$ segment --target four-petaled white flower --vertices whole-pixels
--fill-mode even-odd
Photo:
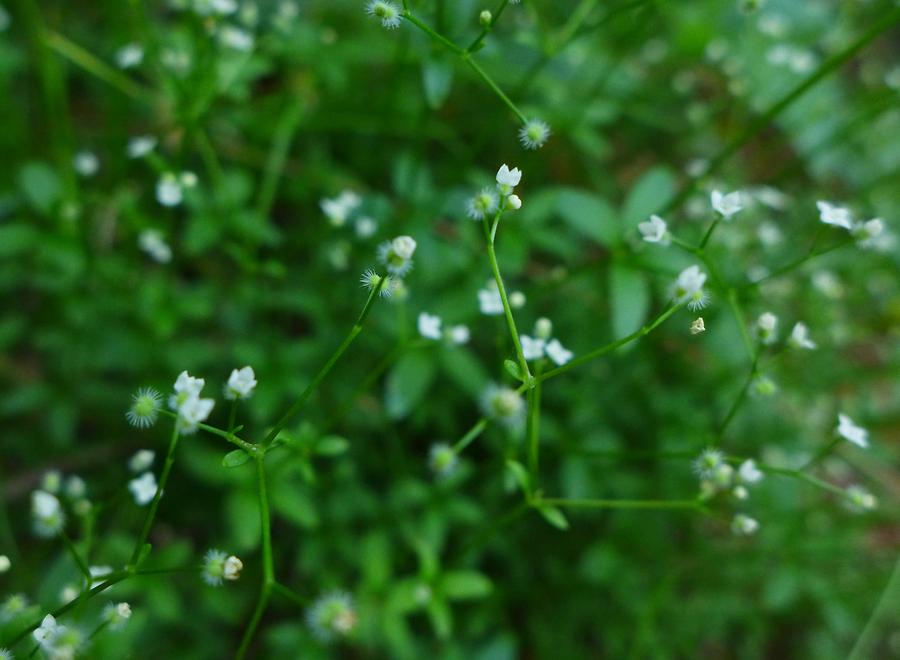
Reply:
[[[481,313],[485,315],[500,315],[504,313],[504,309],[501,296],[495,282],[491,281],[486,288],[478,291],[479,308]]]
[[[246,366],[240,369],[233,369],[228,380],[225,390],[225,398],[230,400],[241,399],[246,399],[252,396],[254,390],[257,384],[254,371],[251,366]]]
[[[701,271],[697,265],[693,265],[681,271],[672,289],[672,297],[677,304],[682,304],[686,303],[689,309],[695,310],[704,308],[708,302],[708,295],[703,288],[707,275]]]
[[[762,471],[757,466],[753,459],[747,459],[738,467],[738,477],[741,482],[745,484],[754,484],[763,479],[764,475]]]
[[[711,192],[711,202],[713,209],[721,215],[727,221],[734,215],[742,210],[742,195],[740,191],[736,191],[726,194],[724,194],[717,190]]]
[[[154,474],[148,471],[136,478],[129,481],[128,487],[136,503],[140,506],[144,506],[150,503],[156,495],[158,488],[157,482]]]
[[[884,232],[884,222],[879,218],[875,218],[867,221],[856,223],[851,230],[852,237],[856,240],[859,247],[866,248],[874,247],[878,244],[878,240]]]
[[[538,360],[544,357],[545,344],[545,340],[540,338],[535,338],[525,335],[520,335],[520,341],[524,357],[529,361]]]
[[[849,210],[845,208],[835,206],[829,202],[825,201],[817,201],[817,207],[820,213],[820,219],[823,223],[844,228],[851,231],[853,225],[852,217]]]
[[[172,258],[172,252],[171,248],[166,242],[161,232],[154,229],[146,229],[141,232],[138,238],[138,244],[140,249],[151,257],[155,261],[159,263],[169,263]]]
[[[564,348],[562,344],[556,339],[552,339],[546,344],[545,351],[547,355],[553,362],[559,366],[562,366],[571,360],[573,356],[572,352]]]
[[[339,227],[344,225],[352,212],[360,206],[362,200],[359,195],[349,190],[344,190],[335,198],[327,198],[320,201],[320,207],[332,226]]]
[[[802,322],[797,322],[792,329],[788,342],[792,346],[796,348],[812,350],[817,348],[817,344],[812,340],[810,339],[808,327]]]
[[[129,69],[140,65],[143,60],[144,54],[143,48],[137,43],[129,43],[122,47],[116,52],[115,57],[117,66],[122,69]]]
[[[442,323],[441,317],[424,312],[419,314],[417,322],[419,334],[425,338],[439,341],[442,337],[441,327]]]
[[[179,407],[177,423],[179,433],[186,435],[195,433],[201,423],[203,423],[210,415],[215,404],[213,399],[194,397],[189,399]]]
[[[197,378],[192,376],[185,370],[179,374],[173,387],[175,394],[171,395],[169,399],[169,405],[173,410],[177,410],[191,398],[195,398],[199,396],[205,384],[204,378]]]
[[[451,342],[451,343],[458,346],[467,344],[470,338],[470,331],[468,327],[464,325],[454,325],[444,332]]]
[[[758,319],[756,325],[757,336],[762,344],[767,345],[774,343],[777,338],[776,327],[777,329],[777,317],[770,312],[764,312]]]
[[[838,416],[839,424],[836,431],[841,437],[862,448],[867,448],[869,444],[868,441],[868,431],[854,423],[850,417],[840,412]]]
[[[39,627],[32,632],[34,638],[42,649],[52,652],[60,636],[66,631],[66,627],[58,624],[54,616],[48,613],[42,621]]]
[[[505,163],[499,169],[496,175],[497,188],[501,195],[507,196],[511,194],[516,186],[518,186],[522,177],[522,172],[517,168],[510,169]]]
[[[706,331],[704,319],[702,317],[698,317],[691,323],[690,327],[690,331],[692,335],[696,335]]]
[[[642,235],[644,241],[655,243],[665,246],[669,245],[671,241],[671,236],[667,229],[667,223],[660,217],[654,214],[650,216],[649,220],[638,225],[638,229]]]

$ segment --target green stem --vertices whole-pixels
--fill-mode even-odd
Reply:
[[[456,443],[453,446],[453,451],[458,454],[460,453],[479,436],[490,423],[490,418],[483,417]]]
[[[258,446],[248,442],[236,436],[235,433],[241,429],[241,426],[234,427],[233,433],[204,423],[201,423],[197,425],[199,429],[222,438],[240,448],[248,452],[251,456],[255,456],[259,454],[262,449]],[[175,412],[160,409],[159,413],[170,418],[177,420],[178,416]]]
[[[806,471],[818,464],[823,459],[831,453],[835,447],[836,447],[842,442],[842,438],[834,438],[800,468],[800,471]]]
[[[621,499],[575,499],[547,498],[541,497],[534,501],[533,506],[537,507],[545,505],[566,508],[652,509],[665,509],[686,508],[691,509],[700,508],[701,503],[698,499],[680,500],[643,500]]]
[[[742,339],[745,347],[751,360],[755,363],[758,356],[751,337],[745,320],[737,298],[737,291],[732,287],[727,294],[729,306],[738,324]]]
[[[487,216],[483,220],[483,225],[491,269],[500,294],[509,331],[512,339],[523,378],[526,384],[530,384],[532,379],[523,351],[503,281],[497,260],[491,228]],[[494,222],[498,220],[501,212],[499,210]]]
[[[796,259],[764,276],[744,286],[747,287],[755,287],[765,282],[792,271],[809,261],[815,258],[843,247],[852,243],[852,239],[848,239],[817,251],[810,251],[805,255]]]
[[[152,501],[142,529],[127,566],[128,571],[132,571],[138,568],[136,564],[150,533],[154,521],[156,516],[160,500],[163,495],[174,461],[174,456],[179,438],[177,423],[175,423],[164,465],[158,484],[156,493]]]
[[[291,418],[302,408],[306,401],[328,374],[335,364],[346,351],[363,329],[363,325],[371,309],[387,280],[387,276],[382,276],[371,292],[357,320],[346,337],[316,375],[291,406],[269,432],[260,444],[265,448],[275,439]]]
[[[720,221],[720,217],[716,217],[711,224],[702,239],[698,247],[698,251],[702,251],[707,245]]]
[[[540,362],[536,370],[535,386],[528,390],[528,418],[527,427],[528,459],[531,487],[533,491],[537,488],[539,468],[540,434],[541,376],[542,366]]]
[[[718,427],[716,436],[717,442],[721,440],[727,428],[735,416],[744,400],[755,377],[758,369],[759,355],[757,354],[753,361],[749,374],[728,412]]]
[[[301,607],[306,607],[308,604],[308,600],[304,598],[288,587],[278,582],[274,582],[271,587],[272,593],[277,594],[297,605]]]
[[[465,50],[461,48],[447,38],[442,35],[420,20],[407,10],[404,10],[403,15],[404,18],[424,32],[434,40],[440,43],[457,55],[462,56],[466,54]]]
[[[652,322],[627,336],[605,345],[573,360],[564,365],[548,371],[534,380],[545,381],[567,372],[576,367],[593,360],[631,342],[647,335],[664,322],[684,305],[676,304],[665,311]]]
[[[465,50],[466,53],[471,53],[479,49],[487,35],[491,32],[505,10],[508,4],[509,0],[501,0],[500,6],[492,16],[492,18],[488,26],[484,27],[476,38]]]
[[[59,535],[65,545],[67,550],[76,563],[80,571],[87,580],[87,585],[90,586],[92,581],[92,577],[87,563],[81,556],[72,540],[68,536],[61,528]]]

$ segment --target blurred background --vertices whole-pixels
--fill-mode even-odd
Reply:
[[[221,400],[211,423],[227,424],[220,389],[233,368],[252,364],[260,385],[238,416],[246,438],[258,440],[336,348],[366,300],[358,282],[383,240],[407,233],[419,242],[406,293],[377,304],[360,338],[287,431],[293,442],[269,461],[277,574],[306,599],[335,588],[355,595],[360,623],[352,639],[332,646],[314,639],[297,605],[273,600],[253,651],[262,658],[758,658],[900,658],[898,555],[900,400],[900,251],[891,235],[900,232],[900,18],[892,1],[576,1],[511,3],[474,58],[522,110],[549,123],[553,136],[542,150],[525,152],[517,142],[518,120],[472,70],[408,23],[386,31],[360,1],[154,2],[3,0],[0,15],[0,305],[0,550],[13,564],[0,578],[0,600],[21,592],[31,604],[28,615],[0,615],[0,641],[60,602],[79,572],[60,543],[37,538],[31,531],[30,494],[49,470],[84,478],[93,513],[70,516],[69,535],[91,540],[90,565],[122,566],[146,513],[128,495],[128,459],[140,448],[165,453],[167,423],[139,432],[123,417],[133,391],[148,384],[165,393],[185,368]],[[666,308],[669,284],[693,256],[642,242],[636,225],[662,209],[673,233],[696,245],[711,220],[709,190],[743,190],[748,208],[717,230],[708,251],[751,321],[767,310],[779,315],[782,335],[798,320],[809,326],[817,351],[770,351],[760,364],[778,391],[746,399],[721,440],[727,453],[796,468],[831,441],[838,411],[848,413],[872,433],[869,451],[842,442],[814,473],[840,488],[860,483],[881,501],[875,512],[855,513],[828,492],[787,476],[768,475],[744,507],[761,524],[756,536],[731,534],[732,505],[718,501],[707,511],[570,511],[565,532],[523,511],[506,459],[525,460],[521,434],[493,425],[465,451],[453,476],[436,480],[427,467],[430,446],[459,439],[481,417],[480,397],[490,383],[512,382],[502,364],[513,353],[502,318],[479,313],[477,294],[491,277],[480,225],[465,218],[465,203],[505,163],[522,168],[522,210],[503,219],[496,246],[507,286],[526,295],[516,321],[526,335],[540,316],[553,320],[554,336],[578,355],[631,332]],[[699,489],[690,460],[708,443],[746,380],[750,365],[724,292],[712,287],[705,333],[694,338],[686,310],[641,341],[547,383],[543,395],[541,485],[547,495],[576,498],[692,499]],[[66,619],[87,629],[108,600],[129,600],[136,614],[125,630],[96,637],[85,658],[230,658],[256,597],[259,577],[259,523],[253,467],[222,468],[227,446],[208,435],[183,440],[153,534],[155,566],[196,564],[210,546],[236,553],[246,564],[240,581],[215,590],[190,573],[126,581]],[[858,218],[883,217],[887,235],[873,250],[843,247],[757,286],[743,286],[840,237],[819,222],[815,201],[846,204]],[[476,39],[481,1],[411,1],[415,15],[462,46]],[[422,310],[471,329],[465,346],[420,340],[415,321]],[[361,202],[342,223],[324,213],[320,202],[350,190]],[[867,33],[872,39],[831,71],[828,63]],[[814,85],[779,109],[775,104],[819,72]]]

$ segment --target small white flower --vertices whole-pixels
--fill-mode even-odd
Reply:
[[[428,463],[431,470],[439,477],[447,477],[455,470],[458,464],[458,456],[451,446],[445,443],[439,443],[434,445],[430,449]]]
[[[383,0],[370,0],[366,7],[366,11],[369,15],[380,19],[382,26],[388,29],[395,29],[401,24],[401,10],[395,3]]]
[[[374,235],[377,230],[377,223],[372,217],[364,216],[357,219],[354,224],[356,235],[362,239],[369,238]]]
[[[526,360],[530,361],[542,359],[544,357],[545,341],[539,338],[532,338],[526,335],[520,335],[520,341],[523,353]]]
[[[852,229],[853,223],[850,211],[847,208],[837,207],[826,201],[817,201],[817,207],[820,213],[820,219],[823,223],[844,228],[848,230]]]
[[[222,576],[225,580],[234,581],[238,580],[244,563],[237,557],[232,555],[225,560],[222,571]]]
[[[0,555],[0,574],[8,572],[11,567],[11,561],[7,555]]]
[[[179,433],[186,435],[195,433],[201,423],[205,422],[211,413],[216,401],[212,399],[193,397],[184,402],[179,408],[177,423]]]
[[[144,51],[140,44],[134,43],[129,43],[120,48],[115,54],[115,58],[117,66],[122,69],[129,69],[140,65],[143,60],[144,55]]]
[[[65,495],[73,500],[83,498],[86,494],[87,487],[83,479],[76,475],[71,475],[66,479],[65,486]]]
[[[505,163],[499,169],[496,175],[497,188],[501,195],[507,196],[511,194],[516,186],[518,186],[522,177],[521,171],[517,168],[510,169]]]
[[[336,227],[343,226],[349,218],[350,214],[360,206],[362,200],[359,195],[352,191],[348,190],[343,190],[337,198],[328,198],[321,200],[320,206],[331,224]]]
[[[847,503],[852,511],[858,512],[862,512],[876,509],[878,505],[878,501],[875,496],[860,486],[854,485],[847,488],[845,492],[847,499]]]
[[[835,431],[845,439],[861,448],[866,448],[869,446],[868,439],[868,431],[862,427],[856,425],[850,417],[840,412],[838,416],[839,424]]]
[[[419,334],[426,339],[439,340],[442,338],[441,326],[442,322],[441,318],[435,315],[428,314],[426,311],[419,314],[417,323]]]
[[[135,136],[129,140],[126,151],[129,158],[134,159],[141,158],[154,150],[158,142],[154,136],[148,135],[143,136]]]
[[[165,241],[160,231],[152,229],[148,229],[141,232],[138,238],[138,242],[139,248],[157,262],[165,264],[170,262],[172,257],[172,251],[169,245]]]
[[[240,369],[233,369],[228,380],[225,390],[225,398],[230,400],[250,398],[257,384],[254,371],[251,366],[246,366]]]
[[[358,619],[351,595],[343,592],[331,592],[318,597],[306,614],[307,622],[314,635],[322,641],[327,642],[339,637],[344,637],[350,634],[357,625]]]
[[[690,334],[695,335],[700,334],[706,330],[705,325],[704,319],[702,317],[698,317],[691,323],[690,328]]]
[[[179,205],[183,200],[183,191],[181,183],[178,178],[172,172],[167,172],[162,175],[158,181],[156,187],[156,193],[157,201],[162,205],[168,207],[173,207]]]
[[[519,129],[519,140],[523,147],[530,150],[535,150],[541,148],[550,137],[551,130],[548,124],[539,119],[530,119]]]
[[[701,271],[697,265],[693,265],[681,271],[672,289],[672,297],[677,304],[682,304],[687,303],[688,308],[692,310],[702,309],[708,303],[708,296],[703,288],[707,275]]]
[[[379,246],[378,255],[379,260],[383,263],[391,274],[398,277],[402,277],[410,271],[413,267],[412,258],[417,246],[416,240],[409,236],[399,236],[390,241],[386,241]]]
[[[639,224],[638,228],[645,242],[658,243],[664,246],[670,245],[671,237],[667,229],[667,222],[657,215],[651,215],[648,221]]]
[[[152,465],[155,459],[155,452],[151,450],[143,449],[136,452],[130,459],[128,464],[129,470],[135,473],[143,472],[149,469]]]
[[[58,498],[54,495],[45,491],[37,490],[32,493],[32,514],[35,533],[42,537],[51,537],[57,534],[63,527],[65,520],[65,516]]]
[[[468,217],[474,220],[480,220],[495,213],[498,207],[498,199],[496,193],[489,188],[485,188],[467,202],[466,211]]]
[[[508,301],[511,308],[515,309],[519,309],[523,307],[526,303],[526,296],[520,291],[513,291],[509,293]],[[496,287],[496,283],[494,283],[494,287]],[[501,301],[501,307],[502,305],[502,299]]]
[[[747,536],[752,535],[758,531],[759,527],[758,521],[744,514],[737,514],[732,521],[732,531],[737,535]]]
[[[775,342],[777,338],[776,327],[777,329],[777,317],[770,312],[764,312],[758,319],[756,325],[757,336],[762,344],[769,345]]]
[[[711,204],[714,210],[720,214],[727,221],[734,215],[743,209],[741,191],[736,191],[726,194],[724,194],[715,189],[711,194]]]
[[[817,348],[817,344],[812,340],[810,339],[808,327],[803,322],[797,322],[793,327],[788,342],[793,348],[813,350]]]
[[[99,159],[93,152],[87,151],[80,151],[74,155],[74,167],[77,173],[84,177],[91,177],[96,174],[99,169],[100,163]]]
[[[505,198],[505,209],[514,211],[519,210],[522,206],[522,202],[518,195],[512,194]]]
[[[498,418],[501,422],[510,427],[516,426],[520,423],[524,410],[524,403],[520,394],[511,388],[490,384],[483,395],[482,404],[487,416]]]
[[[490,282],[486,288],[478,291],[479,308],[481,313],[485,315],[503,315],[504,309],[502,299],[495,282]]]
[[[55,618],[51,614],[47,614],[42,621],[39,627],[32,632],[34,638],[42,649],[52,652],[57,640],[67,629],[63,626],[58,624]]]
[[[177,410],[186,402],[190,399],[199,397],[200,394],[205,384],[205,379],[193,377],[185,370],[179,374],[173,387],[175,394],[171,395],[169,399],[169,405],[173,410]]]
[[[114,572],[112,567],[107,565],[101,565],[97,566],[89,566],[89,572],[93,582],[97,582],[102,581],[99,579],[112,574]]]
[[[573,356],[572,352],[564,348],[560,342],[556,339],[552,339],[547,344],[545,348],[546,354],[553,362],[559,366],[562,366],[571,360]]]
[[[120,603],[111,603],[107,604],[102,613],[103,620],[106,621],[111,630],[116,630],[121,629],[131,617],[132,613],[130,605],[125,601]]]
[[[194,172],[190,171],[185,171],[180,173],[179,178],[181,185],[185,188],[192,188],[196,186],[198,182],[198,177]]]
[[[717,469],[724,464],[724,457],[721,451],[713,448],[707,448],[702,451],[699,457],[694,460],[693,464],[694,470],[701,479],[709,479],[713,477]]]
[[[544,340],[548,340],[551,338],[553,331],[553,325],[551,320],[545,317],[539,317],[535,323],[534,332],[537,337]]]
[[[869,248],[874,247],[878,244],[878,240],[884,232],[884,222],[879,218],[875,218],[867,221],[858,223],[853,226],[851,233],[859,246],[863,248]]]
[[[154,474],[148,471],[136,478],[129,481],[128,487],[137,505],[144,506],[150,503],[156,495],[158,488],[157,482]]]
[[[762,471],[757,467],[755,461],[752,459],[747,459],[738,467],[738,476],[740,481],[745,484],[754,484],[763,479],[764,475]]]
[[[254,38],[252,34],[240,28],[230,25],[226,25],[219,30],[218,35],[221,44],[230,49],[242,52],[249,52],[253,49],[254,43]]]
[[[470,331],[468,327],[464,325],[454,325],[445,331],[447,337],[452,344],[458,346],[467,344],[470,339]]]

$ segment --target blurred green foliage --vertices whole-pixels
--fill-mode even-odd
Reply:
[[[877,22],[896,14],[894,3],[769,0],[755,13],[722,1],[525,2],[507,7],[475,58],[526,113],[548,121],[554,136],[539,152],[520,149],[517,120],[476,75],[408,23],[386,32],[358,0],[289,3],[258,0],[255,23],[244,12],[220,20],[162,2],[17,1],[7,4],[9,24],[0,35],[0,295],[0,419],[2,423],[0,550],[14,565],[0,580],[0,597],[21,591],[35,604],[27,616],[0,622],[0,641],[60,603],[60,590],[78,581],[78,569],[60,544],[31,535],[28,496],[49,468],[84,477],[96,512],[94,528],[68,527],[79,543],[90,537],[90,565],[124,566],[145,514],[127,495],[127,459],[140,447],[165,452],[168,424],[137,432],[123,418],[132,391],[145,384],[166,392],[182,369],[205,378],[216,395],[232,368],[252,364],[261,384],[239,413],[243,437],[257,441],[336,348],[366,299],[357,282],[382,240],[409,233],[419,241],[407,299],[378,302],[362,335],[284,435],[291,440],[267,461],[277,577],[309,601],[333,588],[354,594],[360,622],[351,640],[328,646],[314,639],[297,604],[274,597],[253,648],[258,658],[379,657],[402,658],[844,658],[861,639],[857,659],[899,655],[897,587],[884,591],[897,560],[900,414],[900,255],[894,242],[885,251],[836,250],[763,285],[738,289],[747,322],[770,309],[782,318],[781,332],[802,319],[820,346],[816,352],[784,351],[762,362],[779,392],[746,400],[723,438],[727,453],[795,466],[830,442],[839,409],[864,422],[874,437],[868,453],[841,444],[816,474],[840,487],[859,481],[880,498],[881,510],[861,516],[803,481],[771,475],[753,491],[749,507],[762,526],[753,538],[732,536],[726,507],[697,511],[566,511],[567,531],[522,508],[510,460],[525,462],[522,437],[495,425],[470,445],[452,477],[435,481],[426,465],[430,445],[458,440],[481,416],[479,397],[490,382],[512,382],[502,363],[514,354],[502,318],[479,315],[476,293],[491,278],[480,226],[464,218],[464,202],[504,162],[523,168],[523,209],[503,219],[496,248],[507,284],[528,298],[516,319],[525,334],[540,315],[553,319],[555,335],[578,356],[635,330],[666,308],[669,283],[694,257],[641,242],[636,225],[696,184],[665,216],[676,235],[696,245],[709,223],[708,190],[776,188],[787,197],[781,210],[757,203],[718,230],[707,251],[727,282],[739,283],[803,256],[815,237],[839,238],[818,222],[815,200],[838,201],[900,233],[900,109],[897,24],[791,104],[707,179],[691,180],[691,161],[712,160],[761,114]],[[707,444],[746,380],[749,363],[724,291],[714,291],[705,334],[692,338],[686,311],[640,341],[546,384],[543,390],[541,488],[554,497],[686,499],[698,492],[689,459]],[[224,658],[233,653],[257,596],[260,522],[253,465],[222,466],[228,447],[216,437],[199,435],[183,439],[152,537],[152,567],[195,565],[210,546],[238,554],[246,565],[240,581],[215,590],[191,574],[134,577],[64,618],[89,632],[104,602],[128,600],[136,613],[126,629],[97,636],[84,658]],[[471,0],[410,2],[415,14],[462,45],[477,37],[480,4]],[[318,201],[355,190],[378,231],[366,239],[326,222]],[[471,328],[472,341],[463,347],[418,341],[415,317],[424,310]],[[177,208],[161,207],[154,191],[162,171],[196,171],[200,182]],[[139,235],[160,230],[175,256],[158,264],[139,249]],[[248,53],[221,44],[222,24],[240,25],[256,39]],[[145,60],[133,70],[116,68],[116,53],[128,43],[142,44]],[[149,133],[160,140],[152,157],[128,158],[128,139]],[[100,159],[95,176],[76,173],[74,155],[87,149]],[[212,422],[225,426],[228,408],[220,396]],[[889,616],[872,616],[881,598]]]

